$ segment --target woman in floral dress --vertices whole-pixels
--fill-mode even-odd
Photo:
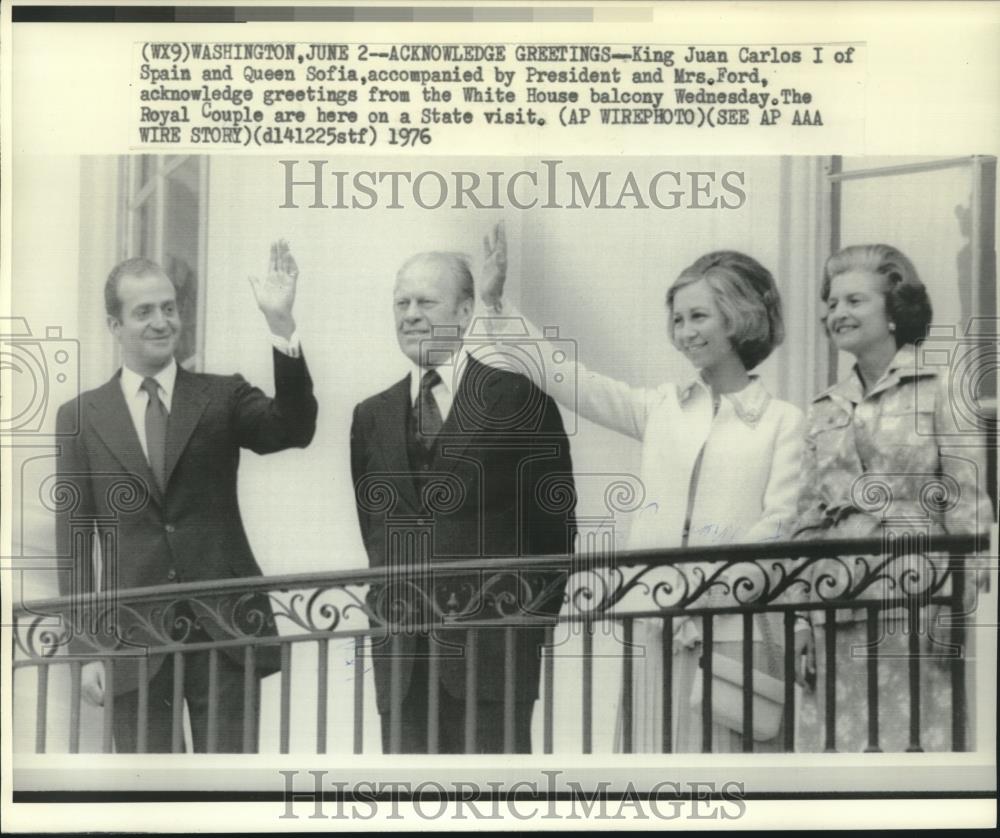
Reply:
[[[826,305],[825,326],[836,349],[852,354],[857,361],[844,378],[813,399],[809,412],[796,538],[817,539],[883,536],[895,540],[944,533],[977,532],[987,529],[993,513],[984,490],[986,470],[981,441],[957,430],[954,400],[945,368],[918,363],[917,342],[926,336],[932,315],[930,299],[910,260],[894,247],[878,244],[848,247],[828,259],[820,294]],[[951,748],[951,686],[946,646],[948,629],[933,620],[933,610],[921,608],[920,742],[911,742],[907,614],[904,608],[880,610],[877,632],[879,728],[878,748],[888,752],[908,749],[941,750]],[[857,752],[876,745],[869,741],[866,608],[835,611],[835,750]],[[797,750],[822,751],[830,746],[825,722],[827,613],[812,610],[817,685],[804,701]],[[890,579],[868,587],[861,598],[899,597],[902,585],[932,587],[947,569],[946,556],[921,554],[917,551],[894,558],[888,566]],[[859,587],[860,573],[881,561],[877,556],[843,562],[825,560],[810,566],[813,601]],[[917,574],[906,581],[906,569]]]

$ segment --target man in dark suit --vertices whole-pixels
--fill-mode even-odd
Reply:
[[[473,279],[466,260],[456,253],[423,253],[409,259],[398,272],[393,298],[398,344],[412,366],[408,377],[356,406],[351,433],[352,468],[361,531],[371,566],[386,569],[385,583],[373,585],[368,600],[375,625],[389,630],[373,642],[373,664],[384,751],[461,753],[470,748],[482,753],[529,752],[532,709],[537,698],[544,625],[560,609],[565,574],[490,571],[491,558],[568,553],[572,548],[575,499],[569,445],[557,406],[525,377],[479,363],[463,340],[472,318],[474,299]],[[416,628],[449,613],[484,621],[513,613],[529,623],[515,628],[484,626],[470,630]],[[483,571],[433,577],[412,568],[459,559],[482,560]]]
[[[174,283],[158,265],[143,258],[129,259],[112,269],[104,289],[108,325],[121,347],[122,367],[107,383],[61,406],[58,427],[67,434],[79,416],[79,432],[64,439],[58,460],[58,480],[76,495],[57,515],[58,554],[73,559],[70,573],[60,573],[60,590],[81,602],[99,602],[95,590],[110,596],[118,589],[261,575],[244,531],[237,502],[237,471],[241,447],[263,454],[306,445],[312,440],[317,412],[310,376],[300,350],[292,312],[298,271],[284,241],[272,246],[268,278],[250,281],[272,334],[276,397],[270,398],[240,377],[192,373],[179,367],[174,357],[181,326]],[[117,752],[163,752],[178,747],[173,704],[177,685],[187,705],[195,751],[255,751],[260,676],[276,670],[276,647],[261,647],[247,656],[245,647],[183,653],[183,672],[175,673],[175,655],[151,655],[142,660],[142,646],[172,639],[189,643],[224,639],[243,634],[274,634],[273,616],[264,595],[214,602],[208,598],[183,598],[167,610],[114,607],[116,647],[134,644],[137,656],[83,664],[80,690],[95,705],[113,701],[113,734]],[[69,650],[87,650],[79,636]],[[100,544],[95,573],[94,533]],[[138,725],[142,704],[148,724]],[[120,491],[108,491],[115,481]]]

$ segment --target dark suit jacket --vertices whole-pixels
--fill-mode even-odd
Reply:
[[[166,489],[161,493],[153,477],[120,388],[120,371],[103,385],[60,407],[57,423],[64,431],[74,426],[73,417],[80,416],[79,433],[64,439],[58,460],[59,482],[73,492],[57,513],[57,545],[60,556],[73,557],[73,572],[60,574],[60,593],[67,594],[261,575],[244,531],[237,500],[237,472],[241,447],[263,454],[307,445],[314,435],[317,407],[305,361],[274,351],[276,397],[272,399],[238,375],[224,376],[177,371],[168,425],[165,457]],[[237,603],[232,596],[223,604],[224,621],[235,623],[241,631],[274,634],[273,616],[264,596]],[[127,609],[116,609],[119,638],[141,644],[148,641],[140,616]],[[115,666],[115,693],[137,688],[137,669],[122,661]],[[104,556],[101,580],[95,580],[89,540],[96,527],[100,534]],[[277,668],[277,651],[259,648],[256,663],[264,674]],[[216,638],[228,636],[223,626],[210,618],[203,626]],[[149,677],[159,668],[163,656],[150,658]],[[227,652],[242,664],[243,648]],[[142,615],[157,620],[157,612]],[[253,621],[263,616],[265,626]]]
[[[422,494],[411,470],[407,446],[407,420],[411,410],[409,377],[356,406],[351,433],[351,457],[360,527],[371,567],[386,568],[386,583],[373,586],[367,602],[375,613],[387,619],[392,604],[407,601],[407,579],[393,578],[393,568],[405,564],[463,559],[570,553],[573,544],[575,496],[569,445],[556,404],[525,377],[469,361],[454,399],[452,409],[436,441]],[[556,586],[539,614],[558,614],[566,577],[532,573],[523,579],[504,578],[469,616],[478,620],[498,617],[495,595],[505,593],[511,598],[504,612],[516,614],[550,583]],[[478,701],[501,701],[504,697],[504,630],[485,627],[478,632]],[[516,702],[538,697],[539,645],[544,640],[544,628],[517,629],[514,656]],[[465,696],[466,631],[435,631],[429,641],[440,652],[440,679],[452,697]],[[435,588],[438,603],[446,612],[448,599],[462,611],[490,574],[460,579],[417,580],[418,585]],[[389,712],[392,649],[385,642],[372,651],[379,712]],[[401,696],[406,694],[414,661],[401,657]],[[404,655],[416,646],[415,634],[403,631],[397,640]]]

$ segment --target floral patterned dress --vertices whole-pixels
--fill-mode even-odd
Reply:
[[[947,556],[919,552],[919,539],[929,534],[987,531],[993,516],[985,486],[985,459],[981,436],[959,426],[949,380],[938,368],[919,367],[914,345],[901,346],[881,379],[865,394],[856,366],[844,379],[816,397],[809,410],[796,538],[819,539],[881,536],[896,543],[908,538],[913,550],[896,550],[875,584],[865,584],[863,575],[881,563],[881,557],[850,557],[848,561],[826,560],[811,565],[808,575],[813,602],[850,591],[854,599],[870,601],[899,596],[902,589],[948,593]],[[909,624],[905,608],[880,610],[876,634],[878,665],[878,747],[884,751],[951,749],[952,693],[947,629],[928,607],[920,609],[920,741],[910,741]],[[822,751],[828,747],[825,717],[827,632],[833,631],[835,657],[834,746],[837,751],[858,752],[869,747],[868,636],[865,608],[838,610],[832,630],[823,611],[809,611],[814,631],[818,677],[815,690],[806,693],[801,712],[797,751]]]

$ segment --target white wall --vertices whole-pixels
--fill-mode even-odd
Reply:
[[[984,267],[982,274],[973,276],[972,205],[977,199],[973,181],[979,174],[968,164],[943,169],[846,181],[842,185],[841,245],[885,243],[896,247],[909,257],[926,287],[933,305],[933,336],[939,338],[952,334],[957,341],[965,336],[972,317],[994,316],[996,312],[980,310],[982,303],[976,286],[984,282],[991,267]],[[885,159],[849,159],[845,161],[845,171],[928,161],[889,158]],[[854,358],[846,353],[839,353],[837,366],[841,377],[853,366]],[[946,339],[941,346],[950,352],[955,348],[955,341]],[[961,343],[956,356],[961,357]]]
[[[27,569],[10,577],[13,604],[58,594],[52,559],[55,555],[55,532],[51,510],[42,503],[42,487],[54,471],[56,449],[52,438],[58,406],[82,390],[95,386],[109,376],[107,343],[100,335],[103,328],[103,281],[109,266],[106,258],[93,259],[95,252],[113,240],[114,225],[92,238],[81,234],[81,221],[86,215],[91,222],[106,215],[105,196],[115,194],[116,183],[106,176],[114,160],[72,157],[22,157],[13,179],[12,316],[23,318],[31,334],[18,350],[5,346],[6,362],[23,362],[12,372],[3,397],[13,402],[15,414],[26,408],[26,416],[35,415],[37,434],[14,437],[16,447],[11,449],[12,513],[9,523],[14,554]],[[67,667],[52,667],[48,688],[48,749],[58,751],[67,748],[69,679]],[[14,726],[14,751],[33,750],[36,671],[21,669],[13,681],[18,721]],[[86,706],[81,715],[81,749],[99,748],[99,710]],[[43,366],[23,365],[27,355],[44,358]],[[33,204],[45,201],[44,212]]]

